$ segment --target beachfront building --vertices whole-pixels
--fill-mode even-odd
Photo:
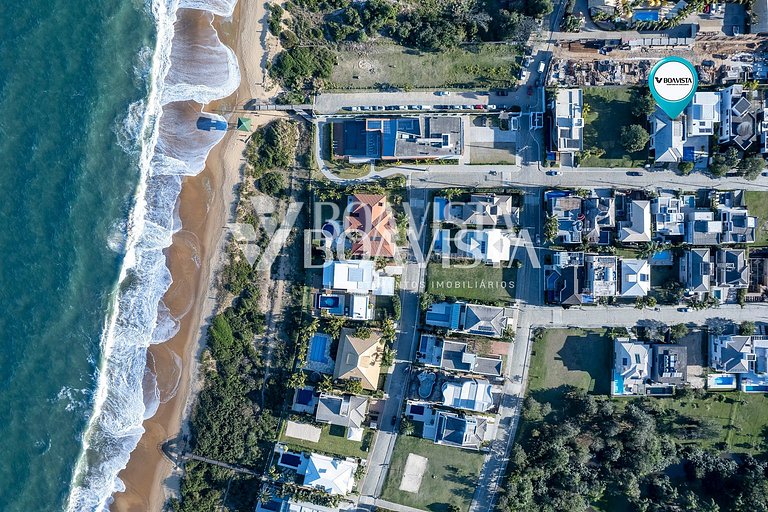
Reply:
[[[452,160],[459,159],[463,151],[463,129],[462,118],[458,116],[415,116],[413,117],[378,117],[346,119],[336,119],[329,123],[331,128],[333,145],[333,159],[346,159],[353,163],[364,163],[380,160],[390,161],[403,160],[447,159]]]
[[[334,372],[334,379],[348,380],[352,379],[359,380],[364,390],[375,391],[378,387],[379,379],[384,348],[384,344],[380,331],[372,330],[367,337],[360,336],[356,330],[344,327],[341,331]]]

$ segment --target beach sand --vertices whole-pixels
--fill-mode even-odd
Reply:
[[[178,490],[179,476],[172,463],[162,453],[160,448],[163,442],[188,431],[187,419],[196,394],[201,384],[196,366],[199,355],[204,345],[207,323],[217,307],[214,274],[225,262],[226,223],[232,221],[236,188],[241,179],[246,134],[229,130],[220,144],[211,151],[204,171],[197,176],[185,179],[179,200],[179,212],[183,228],[174,237],[172,246],[166,251],[168,265],[174,282],[163,300],[176,318],[180,318],[180,331],[166,343],[150,347],[150,365],[157,375],[162,400],[157,413],[143,424],[145,431],[127,466],[119,475],[126,487],[126,491],[115,494],[111,510],[115,512],[160,511],[165,503],[168,490]],[[266,11],[263,0],[240,0],[231,21],[216,19],[214,24],[223,42],[232,48],[238,56],[242,79],[239,90],[230,97],[207,106],[206,111],[230,111],[252,98],[265,99],[275,91],[265,91],[264,65],[275,45],[274,39],[266,30]],[[254,127],[269,121],[268,117],[251,115]],[[165,401],[164,396],[174,395]]]

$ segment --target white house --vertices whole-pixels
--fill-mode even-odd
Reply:
[[[582,115],[583,102],[581,89],[559,89],[555,100],[554,113],[553,145],[560,154],[562,165],[573,166],[573,155],[583,150],[583,133],[584,121]]]
[[[612,394],[619,395],[643,394],[643,388],[645,381],[651,378],[651,354],[650,347],[638,341],[623,337],[614,339],[614,384]]]
[[[382,275],[375,269],[375,262],[371,260],[349,260],[345,261],[333,261],[323,269],[323,288],[344,291],[355,294],[365,294],[372,293],[376,295],[394,295],[395,281],[394,277]]]
[[[647,260],[633,259],[621,259],[621,297],[640,297],[649,294],[651,283],[651,266]]]
[[[357,464],[353,462],[312,453],[299,469],[299,472],[304,475],[304,485],[310,487],[321,489],[330,494],[335,495],[346,495],[352,491],[354,484],[354,475],[357,469]]]
[[[454,408],[474,411],[479,412],[485,412],[493,406],[492,388],[490,383],[486,380],[482,379],[462,379],[458,380],[445,382],[442,389],[443,393],[443,405]]]

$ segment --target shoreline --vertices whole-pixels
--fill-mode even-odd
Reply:
[[[110,510],[117,512],[161,510],[167,499],[168,491],[177,492],[180,480],[179,472],[159,448],[167,439],[188,433],[191,410],[202,383],[197,371],[200,355],[204,347],[208,322],[218,310],[216,275],[226,261],[226,230],[222,227],[233,218],[237,189],[242,180],[243,152],[246,135],[230,129],[209,154],[203,171],[196,176],[185,178],[177,204],[182,229],[174,235],[172,244],[166,251],[166,262],[174,281],[163,300],[172,313],[180,317],[178,333],[167,341],[149,348],[162,397],[163,386],[176,387],[176,395],[160,404],[155,415],[143,422],[144,432],[127,465],[118,475],[125,485],[125,491],[114,494]],[[245,100],[264,96],[264,92],[255,90],[254,85],[262,85],[264,80],[262,64],[266,47],[266,36],[262,36],[266,13],[263,0],[239,0],[231,19],[214,18],[214,26],[224,44],[231,48],[237,57],[242,81],[234,94],[204,106],[203,111],[215,112],[219,107],[226,111],[241,106]],[[171,382],[178,373],[178,385]],[[261,121],[254,119],[254,127]]]

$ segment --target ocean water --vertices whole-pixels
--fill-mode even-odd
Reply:
[[[146,348],[175,334],[176,324],[160,301],[170,282],[163,252],[180,226],[174,211],[183,176],[199,173],[210,149],[224,134],[195,130],[201,104],[232,93],[240,79],[234,55],[221,44],[201,13],[184,8],[204,9],[226,17],[233,11],[235,0],[7,0],[0,5],[0,179],[0,511],[52,510],[102,510],[121,486],[117,475],[141,436],[141,421],[153,413],[157,404],[153,376],[146,371]]]

